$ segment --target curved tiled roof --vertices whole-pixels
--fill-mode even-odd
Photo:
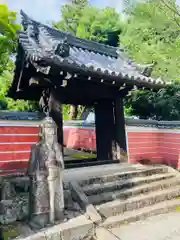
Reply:
[[[139,86],[151,87],[156,86],[163,87],[166,83],[160,79],[154,79],[150,76],[152,65],[139,65],[130,60],[124,53],[123,49],[120,49],[100,43],[78,38],[68,33],[60,31],[38,22],[31,19],[23,12],[21,12],[24,31],[19,31],[19,43],[25,52],[26,56],[37,69],[40,63],[46,61],[51,65],[52,63],[62,67],[68,67],[76,72],[76,70],[88,73],[89,75],[94,74],[98,75],[103,80],[108,79],[113,84],[118,84],[122,85],[122,82]],[[43,70],[45,71],[48,75],[48,69]],[[39,72],[43,69],[39,67]]]

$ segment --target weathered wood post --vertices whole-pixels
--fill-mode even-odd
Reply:
[[[119,97],[117,97],[114,101],[114,108],[115,126],[115,130],[116,140],[115,138],[116,144],[116,156],[117,160],[121,161],[121,159],[125,156],[123,155],[127,155],[126,136],[125,122],[124,113],[123,98]]]
[[[48,102],[49,108],[49,114],[55,122],[57,126],[57,131],[58,143],[59,143],[63,153],[63,120],[62,109],[62,105],[59,99],[58,98],[58,92],[55,91],[55,89],[51,89],[50,95],[49,98],[49,104]]]
[[[113,157],[113,148],[115,137],[115,129],[114,120],[113,101],[111,100],[100,100],[102,101],[98,101],[95,105],[95,115],[96,135],[96,141],[97,155],[97,159],[100,160],[111,160]]]
[[[98,161],[99,160],[121,160],[121,152],[126,153],[126,138],[125,125],[124,114],[123,101],[121,97],[118,97],[113,100],[106,100],[98,101],[95,105],[95,114],[96,134],[97,156]]]

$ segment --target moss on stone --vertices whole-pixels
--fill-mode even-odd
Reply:
[[[180,212],[180,205],[176,207],[176,211]]]
[[[19,236],[20,234],[20,230],[16,224],[12,225],[7,225],[2,227],[2,231],[3,239],[5,240],[9,240],[9,238],[15,238]]]
[[[70,157],[76,159],[83,159],[94,158],[97,156],[95,154],[89,153],[85,153],[81,152],[83,153],[76,153],[70,154]]]

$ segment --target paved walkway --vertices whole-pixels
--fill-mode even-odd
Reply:
[[[137,222],[122,226],[119,228],[113,229],[112,232],[115,235],[121,240],[174,240],[180,240],[180,212],[171,212],[173,213],[163,214],[158,216],[154,216],[147,219],[146,220]]]

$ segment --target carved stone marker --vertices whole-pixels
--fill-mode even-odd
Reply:
[[[63,216],[64,206],[63,181],[63,175],[62,177],[64,167],[62,151],[60,146],[57,140],[57,131],[55,122],[50,117],[46,117],[43,121],[41,127],[41,140],[36,144],[32,146],[28,169],[28,174],[30,178],[29,206],[29,216],[31,221],[36,224],[42,227],[49,223],[54,223],[55,220],[62,220]]]

